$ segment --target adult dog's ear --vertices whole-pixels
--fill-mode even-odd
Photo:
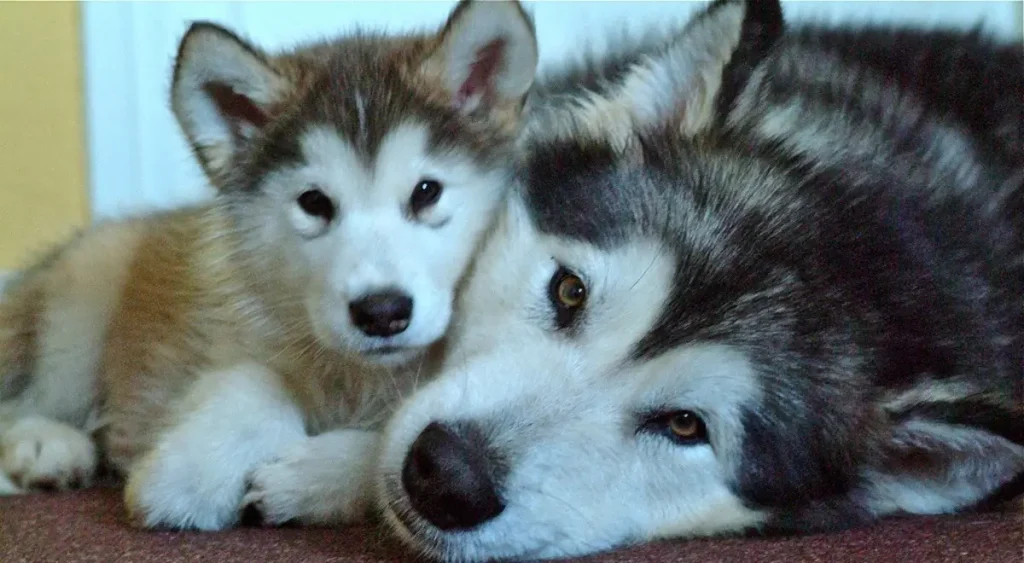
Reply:
[[[613,96],[615,105],[625,109],[632,119],[633,124],[640,127],[674,125],[685,136],[697,135],[712,124],[723,95],[733,96],[757,63],[785,30],[780,0],[716,0],[703,12],[693,18],[665,50],[636,65],[625,78],[620,89]]]
[[[263,52],[221,26],[206,22],[197,22],[192,24],[181,40],[172,78],[171,97],[172,109],[197,158],[213,184],[219,186],[241,148],[266,126],[276,108],[292,91],[293,85],[273,67]]]
[[[1019,405],[998,404],[981,396],[967,396],[959,399],[948,397],[938,401],[917,403],[901,409],[895,418],[891,433],[881,449],[881,462],[864,472],[868,509],[875,514],[885,514],[899,511],[930,514],[951,512],[983,503],[1011,499],[1024,493],[1024,414]]]
[[[462,0],[454,9],[439,35],[437,47],[427,59],[420,70],[428,79],[439,81],[445,95],[453,106],[466,115],[492,120],[505,118],[510,115],[517,120],[526,96],[534,82],[538,61],[538,51],[533,22],[519,2],[504,0]]]

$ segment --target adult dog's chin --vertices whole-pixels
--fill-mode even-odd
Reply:
[[[512,563],[516,561],[550,559],[560,555],[544,557],[544,548],[524,549],[511,551],[495,546],[490,546],[478,535],[477,530],[459,531],[452,533],[442,532],[420,517],[412,508],[402,489],[400,479],[394,474],[389,473],[379,477],[377,482],[379,503],[382,508],[380,513],[389,530],[409,549],[425,560],[443,563]]]
[[[601,545],[583,543],[567,546],[558,541],[558,534],[542,538],[521,538],[519,542],[500,532],[477,529],[449,532],[439,530],[422,518],[412,507],[403,489],[398,474],[392,471],[386,471],[376,479],[378,506],[382,507],[378,513],[394,537],[398,538],[407,548],[426,560],[442,563],[514,563],[520,561],[540,561],[590,555],[612,549],[625,543]]]
[[[562,558],[560,553],[547,554],[543,548],[513,552],[490,553],[486,547],[464,535],[447,536],[433,528],[431,525],[419,520],[409,509],[391,504],[383,509],[382,514],[384,520],[391,531],[409,549],[425,560],[441,563],[513,563],[519,561],[527,561]]]
[[[398,473],[385,472],[376,479],[377,499],[382,508],[379,514],[393,534],[408,548],[427,560],[433,561],[450,560],[445,554],[444,538],[427,523],[421,520],[412,508],[404,494]]]

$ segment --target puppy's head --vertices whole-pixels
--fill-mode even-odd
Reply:
[[[195,23],[181,41],[171,92],[172,108],[198,159],[230,212],[246,261],[277,312],[297,311],[307,317],[322,344],[384,363],[405,360],[441,337],[448,327],[454,293],[510,181],[513,149],[523,100],[533,80],[538,55],[532,25],[517,2],[477,2],[461,1],[438,33],[396,37],[360,34],[272,56],[220,26]]]

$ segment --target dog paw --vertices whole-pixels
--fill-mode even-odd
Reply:
[[[346,506],[348,499],[340,498],[338,490],[325,480],[333,477],[324,474],[319,465],[320,460],[304,457],[300,451],[261,466],[254,470],[248,479],[248,489],[242,501],[242,521],[248,525],[279,526],[292,523],[306,525],[330,523],[341,523],[352,509]]]
[[[372,458],[366,454],[367,433],[359,431],[340,431],[333,436],[311,438],[286,451],[284,455],[257,467],[249,476],[248,489],[242,501],[242,522],[252,525],[277,526],[292,523],[307,525],[319,525],[352,523],[361,519],[369,504],[369,480]]]
[[[22,494],[24,491],[19,487],[2,471],[0,471],[0,496],[6,496]]]
[[[176,424],[167,428],[153,449],[135,463],[129,471],[125,491],[126,508],[131,522],[140,528],[221,530],[238,524],[239,509],[246,487],[246,478],[254,468],[305,437],[301,410],[293,403],[279,377],[273,372],[257,364],[243,363],[223,369],[203,373],[177,406]]]
[[[82,431],[66,424],[42,417],[28,417],[18,421],[0,437],[0,470],[9,478],[7,485],[12,485],[18,490],[12,490],[7,494],[27,490],[66,490],[90,485],[96,470],[98,460],[96,447],[92,439]]]
[[[138,528],[179,530],[186,529],[213,531],[225,529],[237,524],[237,512],[244,490],[244,474],[233,473],[229,464],[217,464],[215,460],[200,458],[188,450],[176,451],[160,448],[152,451],[136,463],[129,472],[124,492],[124,502],[130,523]]]
[[[302,497],[308,493],[298,490],[291,484],[297,481],[301,481],[302,477],[296,474],[297,465],[283,460],[276,460],[253,471],[248,480],[246,493],[242,500],[242,508],[241,521],[247,525],[278,526],[302,519],[300,507],[303,503]]]

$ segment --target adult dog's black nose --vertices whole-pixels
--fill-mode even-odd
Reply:
[[[378,337],[388,337],[402,332],[409,326],[413,307],[413,300],[403,293],[393,290],[388,290],[367,295],[349,303],[350,316],[354,325],[366,335]]]
[[[497,516],[505,508],[495,487],[496,471],[493,460],[489,458],[486,440],[475,427],[463,424],[451,427],[434,422],[426,427],[412,445],[404,461],[402,472],[402,482],[413,508],[424,518],[441,530],[466,529],[479,525]]]

